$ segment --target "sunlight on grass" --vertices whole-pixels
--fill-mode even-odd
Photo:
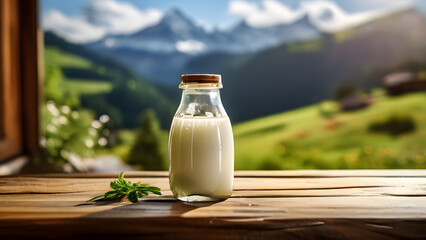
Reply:
[[[79,94],[88,94],[103,93],[110,92],[112,89],[112,84],[108,82],[102,81],[91,81],[90,79],[86,80],[81,79],[75,80],[69,79],[71,80],[65,80],[63,83],[64,88],[68,89],[72,92]]]
[[[325,118],[321,116],[318,105],[311,106],[234,125],[235,143],[235,169],[256,169],[273,167],[283,169],[307,169],[312,168],[325,169],[348,168],[416,168],[425,167],[426,147],[424,140],[426,136],[426,93],[416,93],[398,97],[386,98],[374,104],[369,108],[352,112],[339,113],[333,118]],[[368,132],[368,126],[374,120],[400,113],[410,114],[416,122],[417,130],[397,137],[384,134]],[[272,131],[261,131],[272,126],[281,126],[286,127],[276,128]]]
[[[85,59],[77,56],[75,55],[69,54],[58,49],[51,47],[46,47],[44,50],[44,54],[45,64],[48,65],[55,65],[59,67],[70,67],[87,68],[91,68],[91,63]]]

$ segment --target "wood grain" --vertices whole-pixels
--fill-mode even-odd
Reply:
[[[2,0],[0,3],[0,161],[17,156],[25,154],[32,155],[37,151],[39,140],[39,110],[40,100],[39,96],[40,82],[40,71],[38,46],[43,43],[39,41],[38,22],[38,0]]]
[[[0,136],[0,161],[7,158],[20,154],[22,150],[21,111],[20,73],[18,68],[19,64],[19,20],[18,1],[10,0],[2,0],[0,3],[0,23],[1,27],[0,36],[0,46],[1,50],[0,61],[0,67],[1,71],[0,82],[2,86],[0,89],[2,92],[0,102],[2,112],[0,112],[2,134],[4,136]]]
[[[63,238],[76,238],[90,235],[109,239],[117,237],[159,239],[334,239],[426,239],[426,170],[350,170],[346,171],[251,171],[236,172],[234,192],[231,198],[225,201],[213,203],[198,203],[186,204],[175,200],[169,190],[167,172],[136,172],[126,173],[126,178],[158,186],[162,189],[163,196],[151,196],[136,204],[125,202],[106,201],[94,203],[84,202],[90,198],[107,191],[109,182],[114,179],[116,174],[81,174],[65,175],[61,174],[17,176],[0,178],[0,236],[11,238],[26,237],[52,238],[59,232]]]
[[[41,74],[44,70],[44,65],[40,64],[40,60],[43,55],[43,47],[44,43],[42,38],[43,33],[39,26],[38,20],[39,20],[39,0],[19,0],[19,20],[20,42],[20,58],[21,80],[22,88],[20,89],[22,94],[22,113],[23,117],[22,122],[22,130],[25,134],[23,142],[24,153],[33,156],[37,151],[39,146],[40,126],[40,115],[41,95],[40,90],[42,89]]]
[[[274,170],[268,171],[235,171],[235,177],[256,177],[273,178],[277,177],[284,178],[288,177],[295,178],[301,177],[302,178],[320,178],[339,177],[340,178],[353,177],[426,177],[426,170],[422,169],[417,169],[413,170],[408,170],[337,170],[294,170],[278,171]],[[168,172],[162,171],[130,171],[125,173],[127,177],[168,177]],[[25,176],[45,177],[78,178],[86,178],[88,174],[82,173],[71,173],[66,175],[54,173],[48,174],[29,174]],[[115,178],[119,173],[91,173],[89,178]]]

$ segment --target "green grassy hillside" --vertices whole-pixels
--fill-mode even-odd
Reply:
[[[63,78],[59,85],[63,88],[67,90],[78,95],[83,94],[106,93],[112,91],[112,83],[108,81],[108,76],[102,76],[104,68],[100,66],[96,66],[90,61],[86,59],[66,52],[59,49],[55,47],[45,47],[44,54],[45,63],[46,69],[53,66],[62,69],[83,69],[87,72],[93,72],[93,75],[97,75],[96,79],[85,78],[87,79],[75,78],[71,78],[64,74]],[[100,80],[98,76],[102,77]]]
[[[343,85],[352,85],[357,88],[365,90],[381,86],[381,80],[384,75],[397,71],[414,71],[414,65],[422,65],[425,69],[426,55],[426,23],[425,19],[419,12],[410,9],[393,14],[385,18],[381,18],[363,25],[332,34],[322,34],[316,39],[286,43],[258,51],[244,58],[240,58],[214,54],[207,54],[192,60],[193,72],[218,72],[222,74],[224,81],[224,88],[221,94],[227,109],[235,122],[240,122],[261,117],[273,113],[298,108],[316,103],[325,99],[330,99],[338,88]],[[214,59],[219,59],[220,64],[214,64]],[[218,57],[227,58],[223,62]],[[410,27],[406,26],[409,21]]]
[[[283,113],[245,122],[234,126],[235,146],[235,169],[316,169],[359,168],[426,168],[426,93],[414,93],[396,97],[384,97],[377,99],[375,103],[368,108],[356,111],[338,113],[332,118],[323,117],[318,104]],[[414,121],[416,127],[414,131],[396,136],[384,133],[373,133],[368,130],[372,122],[385,120],[395,115],[402,115],[409,116]]]
[[[44,56],[46,73],[45,75],[46,83],[50,91],[54,95],[62,95],[60,94],[55,94],[56,88],[68,92],[67,96],[57,96],[58,99],[65,99],[69,96],[77,96],[80,101],[81,107],[92,110],[99,116],[105,114],[109,115],[112,119],[109,125],[110,129],[134,128],[138,126],[140,114],[146,109],[151,108],[155,110],[160,119],[163,128],[168,127],[171,118],[176,108],[177,103],[172,102],[151,82],[135,73],[127,67],[117,62],[113,59],[103,57],[86,49],[81,45],[70,43],[50,32],[46,32],[44,37],[45,45]],[[57,81],[53,85],[48,82]]]

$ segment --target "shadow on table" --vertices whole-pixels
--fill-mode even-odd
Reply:
[[[84,208],[88,207],[111,206],[112,208],[110,209],[93,213],[83,216],[82,218],[114,217],[133,218],[144,217],[142,218],[151,217],[168,217],[173,216],[178,217],[187,212],[198,208],[210,206],[219,202],[202,202],[188,203],[179,201],[172,197],[162,197],[160,198],[152,198],[142,199],[137,203],[129,203],[123,206],[120,200],[105,200],[93,202],[89,202],[76,205],[75,207],[79,207]],[[115,208],[114,205],[118,205]]]
[[[61,235],[67,239],[71,236],[75,239],[86,239],[88,235],[95,239],[115,239],[119,238],[128,239],[188,239],[188,235],[193,237],[189,239],[204,239],[206,229],[212,233],[218,233],[216,228],[209,228],[220,222],[220,227],[223,221],[214,221],[209,218],[191,218],[185,217],[185,214],[193,210],[214,205],[219,202],[191,203],[185,203],[175,199],[171,196],[164,196],[152,198],[141,198],[139,203],[135,203],[116,201],[101,201],[74,205],[75,211],[82,212],[91,212],[78,218],[54,219],[43,223],[43,233],[49,233],[53,236]],[[25,226],[33,227],[33,224],[26,223]],[[203,229],[204,231],[196,232]]]

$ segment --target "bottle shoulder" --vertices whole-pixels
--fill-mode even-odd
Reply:
[[[210,118],[215,117],[227,117],[227,114],[222,104],[220,97],[219,90],[216,89],[208,91],[204,90],[196,91],[184,91],[182,95],[182,99],[177,111],[174,117],[206,117]]]

